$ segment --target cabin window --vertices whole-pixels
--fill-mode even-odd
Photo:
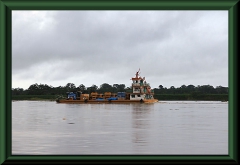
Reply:
[[[142,96],[138,95],[136,96],[140,97]]]
[[[135,95],[131,95],[132,98],[135,98]]]
[[[139,88],[135,88],[134,91],[139,91],[141,89]]]

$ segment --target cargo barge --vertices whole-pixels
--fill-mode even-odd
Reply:
[[[92,92],[91,94],[83,94],[79,91],[75,93],[74,92],[70,92],[67,94],[67,98],[63,99],[57,99],[56,102],[59,103],[91,103],[89,104],[96,103],[153,103],[158,102],[158,100],[154,98],[154,92],[151,88],[149,84],[149,83],[146,82],[145,77],[142,78],[139,74],[140,69],[136,72],[135,77],[131,78],[132,82],[131,91],[123,92],[112,93],[110,92],[105,92],[104,94],[100,94],[96,92]]]

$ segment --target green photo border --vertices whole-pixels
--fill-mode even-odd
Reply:
[[[239,0],[152,0],[148,1],[120,0],[113,1],[107,0],[87,0],[33,0],[0,0],[0,164],[15,163],[33,164],[42,162],[63,164],[63,163],[67,162],[67,164],[79,162],[108,161],[119,163],[122,161],[128,162],[132,161],[141,163],[153,161],[156,161],[160,163],[179,163],[179,162],[187,164],[200,163],[212,163],[216,164],[230,163],[237,164],[238,160],[237,135],[237,58],[237,20],[238,4]],[[229,155],[169,155],[157,155],[147,156],[143,155],[139,156],[117,155],[110,156],[106,155],[100,156],[95,156],[91,155],[87,156],[76,156],[72,155],[68,156],[24,156],[17,156],[11,155],[12,146],[11,127],[11,88],[12,78],[11,43],[12,36],[11,31],[11,16],[12,10],[228,10],[229,26],[229,50],[228,59],[229,77],[228,81],[229,87],[229,135],[228,133],[229,140],[228,147],[229,151]]]

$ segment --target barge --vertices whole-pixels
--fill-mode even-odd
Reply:
[[[63,99],[59,99],[59,98],[55,101],[58,103],[91,103],[89,104],[96,103],[146,103],[154,103],[158,102],[158,100],[154,98],[154,92],[151,88],[149,84],[149,83],[146,82],[145,77],[142,78],[139,74],[140,69],[136,72],[135,77],[131,78],[132,82],[131,90],[126,92],[119,92],[115,93],[107,92],[100,94],[96,92],[92,92],[91,94],[82,94],[81,90],[75,93],[70,91],[67,95],[67,98]]]

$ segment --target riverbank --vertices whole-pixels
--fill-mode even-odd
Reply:
[[[155,94],[154,97],[155,99],[162,100],[176,101],[181,100],[186,100],[191,101],[189,100],[197,101],[195,100],[202,101],[228,101],[228,95],[226,94],[201,94],[197,95],[189,94]],[[43,101],[45,100],[50,101],[54,101],[56,100],[58,96],[54,95],[13,95],[12,98],[12,100],[39,100]]]
[[[13,95],[12,98],[12,100],[31,100],[36,101],[40,100],[41,101],[55,101],[57,98],[57,96],[53,95]]]
[[[175,101],[182,100],[186,100],[191,101],[189,100],[197,101],[195,100],[204,101],[228,101],[228,94],[155,94],[154,97],[155,98],[159,100],[177,100]]]

